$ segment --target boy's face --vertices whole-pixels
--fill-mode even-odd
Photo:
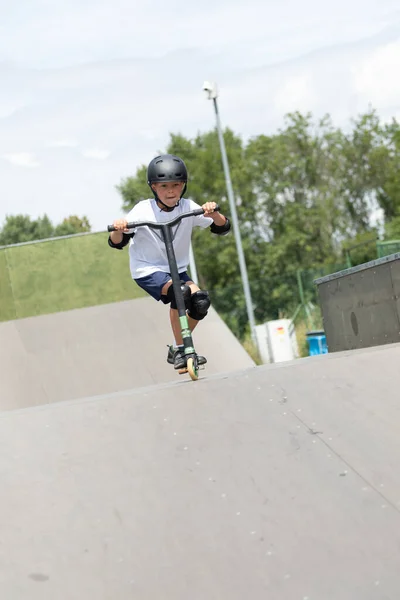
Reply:
[[[173,181],[162,183],[158,182],[152,184],[152,188],[156,193],[159,199],[165,204],[169,207],[175,206],[179,200],[184,186],[184,182],[177,182]]]

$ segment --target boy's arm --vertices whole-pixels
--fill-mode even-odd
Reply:
[[[127,233],[119,231],[114,231],[109,234],[108,242],[109,246],[116,249],[122,249],[128,244],[130,240],[134,235],[134,233]]]
[[[203,215],[195,217],[195,221],[196,225],[205,228],[209,227],[212,233],[219,235],[225,235],[231,230],[231,225],[228,218],[219,212],[214,212],[217,205],[215,202],[207,202],[201,206],[190,199],[190,209],[195,209],[202,208],[204,212]]]
[[[213,221],[210,226],[211,232],[218,235],[226,235],[229,231],[231,227],[229,219],[224,215],[219,212],[215,212],[216,204],[215,202],[208,202],[203,205],[204,215],[211,218]]]
[[[218,224],[215,219],[214,221],[210,227],[211,232],[218,235],[227,235],[231,228],[231,225],[229,219],[223,215],[218,215],[223,218],[222,219],[222,224]]]
[[[111,232],[108,238],[108,243],[111,248],[121,249],[126,246],[134,235],[134,231],[127,230],[127,226],[128,222],[126,219],[116,219],[113,224],[116,230]]]

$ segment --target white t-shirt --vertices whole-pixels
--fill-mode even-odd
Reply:
[[[156,271],[170,272],[164,241],[160,230],[152,229],[146,226],[133,229],[136,235],[130,240],[129,247],[130,268],[133,279],[144,277]],[[200,215],[182,219],[179,223],[173,226],[172,231],[173,244],[179,272],[185,271],[189,263],[189,255],[192,232],[193,228],[197,226],[204,228],[209,227],[213,221],[210,217]],[[157,205],[155,199],[144,200],[135,205],[125,218],[130,222],[146,221],[151,222],[167,222],[172,220],[180,214],[201,208],[200,205],[189,199],[182,198],[178,206],[171,212],[162,211]]]

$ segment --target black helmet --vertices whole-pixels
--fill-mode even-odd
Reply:
[[[151,183],[167,181],[176,181],[187,182],[187,170],[185,164],[182,159],[174,155],[168,154],[155,157],[150,163],[148,167],[147,174],[148,184],[151,185]]]
[[[156,201],[163,205],[165,210],[171,211],[176,207],[167,207],[158,197],[155,191],[151,187],[151,183],[178,181],[185,183],[180,198],[184,195],[187,187],[187,169],[183,160],[175,155],[165,154],[156,157],[149,163],[147,171],[147,182],[154,194]],[[178,206],[179,202],[175,205]]]

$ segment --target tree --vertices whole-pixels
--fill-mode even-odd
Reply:
[[[352,120],[353,128],[350,134],[346,136],[342,150],[345,161],[341,181],[341,193],[353,225],[353,235],[369,229],[369,216],[371,212],[377,205],[376,198],[382,179],[381,167],[386,153],[383,131],[375,111],[371,111]]]
[[[60,236],[83,232],[92,230],[87,217],[80,218],[76,216],[71,216],[64,219],[62,223],[54,227],[47,215],[34,220],[29,215],[21,215],[7,216],[3,227],[0,231],[0,245],[7,245],[50,238],[56,236]]]
[[[392,218],[393,219],[388,220],[385,226],[384,237],[386,241],[395,240],[400,240],[400,215]]]
[[[21,215],[7,216],[5,223],[0,232],[0,245],[6,245],[41,239],[49,238],[53,236],[54,232],[54,228],[47,214],[33,221],[29,215]]]
[[[247,149],[247,156],[252,165],[254,179],[266,225],[265,234],[269,239],[275,241],[277,236],[285,234],[288,204],[296,204],[302,207],[304,215],[301,220],[301,224],[305,221],[310,210],[317,211],[320,217],[318,228],[325,250],[323,254],[335,252],[335,241],[345,235],[346,231],[354,227],[343,198],[342,182],[345,166],[342,154],[344,138],[340,131],[333,128],[328,116],[315,125],[312,121],[311,115],[304,116],[297,113],[286,116],[286,128],[273,136],[259,136],[249,142]],[[320,255],[319,260],[325,258]]]
[[[88,219],[85,215],[82,219],[74,215],[66,218],[58,225],[56,227],[54,231],[54,236],[61,236],[70,235],[78,233],[89,232],[91,231],[91,227]]]
[[[393,217],[400,217],[400,125],[396,119],[393,119],[391,123],[384,126],[381,133],[382,141],[379,147],[375,149],[371,157],[371,167],[378,181],[377,190],[377,200],[379,205],[383,209],[386,221],[390,221]]]

